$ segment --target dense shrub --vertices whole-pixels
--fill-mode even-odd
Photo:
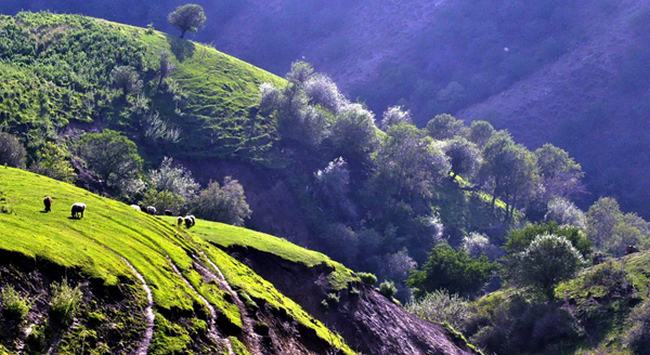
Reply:
[[[30,307],[27,301],[10,285],[3,287],[0,293],[0,297],[2,308],[2,314],[5,319],[19,323],[23,321],[29,311]]]
[[[329,256],[338,261],[347,265],[354,263],[357,257],[358,249],[358,236],[352,228],[342,223],[333,223],[326,226],[320,237],[321,244]]]
[[[85,163],[87,168],[99,177],[106,186],[116,195],[122,197],[127,197],[137,191],[131,190],[142,188],[137,184],[133,182],[139,179],[142,169],[143,161],[139,154],[135,143],[119,132],[108,129],[98,133],[87,133],[80,137],[75,147],[76,153]]]
[[[120,90],[123,96],[125,97],[129,94],[138,92],[142,89],[143,85],[135,68],[128,66],[118,66],[112,70],[110,75],[112,84],[114,88]]]
[[[408,280],[409,286],[417,288],[416,295],[418,298],[429,292],[444,289],[452,293],[456,293],[466,296],[474,295],[482,288],[496,268],[496,264],[492,263],[484,256],[477,258],[470,257],[465,251],[457,251],[447,244],[441,243],[434,247],[430,254],[428,259],[421,269],[411,273]]]
[[[554,303],[547,302],[529,293],[505,291],[485,297],[474,305],[478,308],[467,323],[467,333],[471,336],[470,340],[475,344],[490,353],[503,354],[538,353],[562,353],[566,352],[557,348],[557,344],[569,343],[569,349],[584,333],[577,319],[567,310]]]
[[[501,256],[503,253],[499,248],[492,244],[491,244],[489,239],[486,235],[475,232],[473,232],[463,238],[462,249],[468,254],[474,258],[477,258],[484,255],[490,260],[494,260]]]
[[[384,198],[391,197],[405,202],[414,204],[424,198],[431,198],[436,185],[448,174],[451,167],[449,160],[437,146],[433,145],[430,139],[424,137],[423,133],[414,126],[406,124],[399,124],[391,127],[388,131],[388,139],[377,152],[375,176],[369,182],[375,201],[380,197]]]
[[[537,192],[539,178],[535,155],[523,146],[515,143],[508,132],[500,132],[493,135],[486,144],[483,151],[483,162],[480,173],[483,183],[483,188],[491,190],[493,207],[496,198],[502,198],[507,205],[507,217],[512,218],[515,209],[519,207],[525,207]]]
[[[551,234],[565,238],[581,253],[583,257],[588,257],[591,253],[591,242],[586,235],[581,229],[571,226],[561,226],[554,222],[542,224],[530,224],[520,229],[515,230],[509,233],[504,247],[508,253],[515,253],[524,251],[538,235]]]
[[[585,230],[587,226],[586,221],[586,217],[583,211],[582,211],[570,201],[564,198],[557,197],[550,200],[547,205],[547,212],[544,218],[548,221],[554,221],[562,225],[570,225]]]
[[[83,295],[80,286],[72,287],[66,279],[61,282],[52,284],[52,296],[50,302],[50,319],[56,324],[66,325],[71,323],[74,318],[77,314],[81,305]]]
[[[71,163],[71,156],[64,146],[49,141],[46,145],[37,152],[35,161],[30,170],[40,174],[45,175],[58,180],[66,182],[74,182],[76,174]]]
[[[252,212],[246,200],[244,189],[242,185],[236,180],[226,177],[222,186],[217,182],[213,182],[196,197],[192,204],[192,209],[199,217],[210,220],[237,225],[243,225],[245,220],[251,216]]]
[[[650,349],[650,302],[645,301],[631,310],[629,320],[630,324],[630,328],[625,336],[625,343],[635,354],[642,354],[646,352]]]
[[[307,63],[302,61],[293,63],[287,78],[291,84],[281,90],[270,84],[264,84],[260,86],[261,95],[260,112],[265,115],[277,118],[278,133],[284,142],[291,142],[312,148],[318,146],[329,134],[330,122],[333,115],[327,108],[316,103],[315,99],[310,98],[305,91],[306,82],[314,75],[313,68]]]
[[[374,274],[366,272],[359,272],[361,273],[357,273],[357,275],[361,280],[364,283],[368,285],[372,285],[376,284],[378,280],[376,276]]]
[[[582,191],[584,189],[581,182],[584,174],[580,165],[565,151],[550,144],[546,144],[534,151],[534,153],[537,159],[537,163],[544,190],[545,201],[555,197],[568,197]]]
[[[310,104],[319,105],[336,114],[345,106],[349,103],[340,92],[336,84],[328,76],[321,74],[316,74],[309,77],[309,78],[304,84],[304,90],[309,98]]]
[[[180,196],[186,199],[192,198],[198,191],[200,186],[193,178],[191,172],[179,164],[175,164],[172,158],[165,157],[161,163],[159,169],[155,170],[149,172],[149,177],[150,187],[158,191],[167,191]]]
[[[331,137],[332,142],[337,153],[349,160],[358,161],[363,161],[376,148],[378,143],[377,134],[377,128],[375,125],[374,114],[361,105],[357,103],[346,105],[337,116],[332,128]]]
[[[0,165],[5,165],[22,168],[25,166],[27,155],[26,149],[22,144],[18,138],[8,133],[0,132]]]
[[[597,250],[615,256],[621,256],[625,254],[628,245],[632,245],[645,250],[650,242],[650,224],[642,218],[633,213],[623,213],[620,209],[618,202],[612,198],[605,197],[598,200],[591,206],[587,213],[587,229],[589,237]]]
[[[397,289],[393,281],[392,281],[387,280],[379,284],[379,292],[383,295],[390,299],[392,299],[396,296],[397,292]]]
[[[459,330],[464,330],[466,323],[470,318],[471,314],[470,302],[456,294],[451,294],[445,290],[436,290],[424,296],[409,303],[406,308],[410,312],[415,314],[422,319],[441,324],[447,323]]]
[[[553,297],[553,287],[559,282],[574,276],[577,271],[584,265],[584,259],[578,250],[565,238],[550,234],[536,237],[524,251],[513,256],[509,270],[511,278],[520,285],[525,286],[532,286],[541,290],[549,297]]]
[[[140,203],[145,206],[154,206],[156,210],[161,212],[167,210],[169,210],[177,214],[181,213],[183,211],[187,201],[183,196],[167,190],[159,191],[155,189],[147,189]]]
[[[490,123],[486,121],[477,120],[472,122],[469,128],[467,136],[469,140],[477,145],[482,148],[488,142],[491,137],[496,131]]]
[[[441,140],[450,139],[458,135],[462,134],[465,127],[463,122],[455,117],[448,114],[440,114],[431,119],[426,125],[426,129],[429,135],[435,139]]]
[[[417,267],[417,262],[410,257],[405,247],[397,252],[386,255],[383,259],[382,271],[381,275],[389,279],[402,281],[406,279],[411,271]]]
[[[478,169],[481,159],[480,151],[476,145],[461,137],[457,137],[446,144],[445,151],[450,160],[452,173],[454,177],[457,175],[461,175],[466,178],[470,178],[474,176]]]
[[[401,106],[391,106],[383,113],[382,118],[380,124],[380,128],[386,131],[392,126],[403,123],[408,124],[413,124],[412,119],[411,113],[407,110]]]
[[[319,170],[314,173],[315,183],[315,191],[317,198],[339,216],[345,219],[353,220],[356,216],[356,208],[350,196],[350,173],[347,162],[341,157],[340,157],[330,162],[329,162],[325,168]]]

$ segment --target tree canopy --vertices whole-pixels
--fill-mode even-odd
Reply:
[[[196,32],[204,25],[207,19],[203,7],[197,4],[187,4],[180,6],[168,15],[168,22],[179,29],[181,33],[180,37],[183,38],[187,32]]]

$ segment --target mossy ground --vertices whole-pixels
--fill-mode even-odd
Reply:
[[[137,285],[137,280],[122,258],[126,259],[141,273],[152,290],[157,313],[152,349],[159,352],[176,351],[188,351],[196,337],[195,331],[201,332],[200,324],[208,313],[196,292],[186,285],[184,278],[206,299],[235,326],[241,327],[241,316],[236,305],[227,299],[224,292],[214,283],[206,282],[192,264],[203,261],[197,255],[207,256],[218,266],[234,289],[254,299],[263,300],[275,308],[283,311],[302,325],[313,330],[324,341],[345,352],[352,352],[342,339],[308,314],[296,303],[286,297],[250,269],[221,250],[175,226],[167,220],[139,212],[122,203],[101,197],[68,184],[14,168],[0,167],[0,186],[10,213],[0,213],[0,249],[19,253],[37,262],[42,259],[68,269],[78,270],[89,278],[99,280],[107,286],[118,285],[126,278]],[[84,202],[88,206],[83,220],[70,219],[70,205],[75,202]],[[244,229],[221,226],[218,230],[208,229],[203,233],[222,230],[240,234],[242,239],[255,234]],[[54,199],[52,212],[44,214],[42,200],[47,194]],[[316,258],[318,254],[303,250],[302,255]],[[174,273],[170,261],[176,265],[183,277]],[[301,255],[298,246],[293,246],[293,257]],[[231,238],[236,239],[236,234],[230,234]],[[199,224],[209,223],[200,220]]]

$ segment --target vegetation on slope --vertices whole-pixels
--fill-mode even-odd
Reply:
[[[0,17],[0,35],[3,39],[0,53],[2,76],[0,92],[3,98],[0,113],[5,127],[28,139],[32,151],[40,147],[45,139],[53,139],[56,132],[72,122],[95,122],[95,127],[109,126],[127,128],[134,134],[143,120],[157,117],[168,126],[181,130],[183,139],[165,148],[179,152],[217,156],[240,154],[253,159],[262,147],[261,141],[273,139],[273,122],[255,119],[253,108],[257,102],[259,85],[264,81],[283,85],[279,78],[204,45],[182,40],[154,31],[79,16],[42,13],[20,13],[14,17],[4,16]],[[142,91],[130,93],[125,99],[112,88],[111,72],[117,65],[134,68],[142,82]],[[169,77],[160,77],[160,53],[167,53],[173,69]]]
[[[266,253],[273,254],[291,262],[303,264],[308,267],[312,267],[323,264],[333,268],[329,278],[333,290],[337,290],[347,288],[349,282],[354,282],[359,281],[358,277],[349,269],[339,263],[332,260],[322,253],[304,249],[284,239],[242,228],[214,222],[206,221],[201,221],[197,226],[192,229],[193,234],[200,236],[210,242],[223,248],[228,248],[232,246],[236,246],[254,249]]]
[[[351,353],[342,339],[310,316],[298,305],[281,294],[247,267],[215,248],[166,222],[137,211],[128,206],[48,178],[19,170],[0,167],[0,188],[10,209],[8,213],[0,213],[0,249],[15,252],[35,260],[44,260],[71,270],[78,270],[92,279],[98,280],[108,287],[117,286],[126,280],[137,284],[137,280],[129,267],[129,263],[141,274],[152,290],[156,313],[152,352],[185,351],[196,345],[189,334],[190,328],[176,315],[185,314],[192,323],[198,317],[209,321],[210,316],[203,299],[207,300],[236,327],[242,327],[241,314],[237,307],[216,284],[205,281],[194,264],[203,260],[191,256],[205,255],[221,268],[228,282],[251,298],[267,302],[274,308],[284,312],[308,329],[313,329],[317,336],[335,348]],[[82,200],[89,206],[84,218],[79,220],[69,218],[69,205]],[[41,212],[44,194],[52,196],[54,202],[51,214]],[[175,273],[174,267],[181,273]]]

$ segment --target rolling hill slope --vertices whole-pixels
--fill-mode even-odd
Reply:
[[[175,219],[149,216],[126,205],[42,176],[12,168],[0,168],[0,280],[3,288],[12,286],[29,301],[30,311],[16,331],[6,317],[0,317],[5,329],[0,334],[0,349],[38,351],[81,352],[85,349],[95,349],[101,353],[129,352],[170,353],[176,352],[219,353],[352,353],[351,341],[362,350],[378,353],[380,349],[397,349],[405,339],[420,339],[410,344],[416,352],[436,351],[463,353],[470,350],[460,342],[456,345],[444,328],[415,319],[368,287],[360,283],[353,272],[323,255],[303,249],[278,238],[221,224],[199,221],[196,230],[175,227]],[[64,282],[80,288],[84,298],[71,323],[59,327],[52,318],[53,284]],[[384,314],[383,318],[364,324],[364,318],[357,319],[356,330],[346,330],[348,341],[330,330],[325,324],[335,325],[335,319],[352,316],[354,307]],[[265,262],[293,269],[294,292],[302,292],[300,297],[288,298],[286,283],[277,288],[272,282],[284,272],[279,268],[253,269]],[[310,303],[320,302],[327,293],[338,294],[343,300],[340,307],[314,313]],[[89,205],[83,219],[69,219],[69,206],[79,200]],[[245,250],[258,253],[248,266],[234,258]],[[41,212],[44,194],[51,195],[54,201],[52,213]],[[364,343],[354,339],[353,335],[366,337]],[[384,333],[380,329],[394,329],[394,333]],[[356,296],[350,293],[354,287]]]
[[[254,108],[257,104],[260,83],[271,82],[282,87],[284,80],[249,64],[217,51],[212,47],[178,39],[159,32],[78,16],[41,13],[21,13],[13,17],[0,16],[0,36],[4,39],[0,49],[0,74],[0,116],[9,130],[18,132],[25,136],[42,136],[43,131],[52,135],[57,131],[75,129],[95,129],[105,127],[117,127],[146,142],[146,147],[155,155],[171,152],[193,156],[259,158],[259,152],[274,139],[273,122],[256,118]],[[118,66],[130,66],[139,73],[141,90],[125,98],[112,88],[111,71]],[[177,140],[164,139],[143,133],[151,131],[177,132]],[[160,60],[165,53],[172,68],[169,78],[160,73]],[[43,141],[31,139],[29,148],[36,149]]]
[[[337,1],[248,0],[219,3],[201,1],[212,20],[196,38],[206,42],[214,42],[220,49],[279,74],[286,72],[291,61],[304,57],[329,74],[352,96],[366,100],[377,112],[395,103],[406,104],[423,124],[437,112],[452,112],[467,120],[487,118],[500,128],[507,128],[532,149],[547,141],[566,149],[580,161],[587,173],[587,183],[592,195],[585,197],[586,202],[600,195],[611,195],[618,198],[626,208],[640,211],[646,218],[650,213],[644,201],[648,200],[647,158],[634,153],[647,150],[650,144],[647,135],[647,85],[650,75],[645,65],[649,55],[644,43],[650,9],[644,0],[612,1],[546,1],[533,3],[526,1],[435,1],[389,2],[373,0],[355,2]],[[145,26],[149,22],[168,30],[165,15],[183,1],[137,2],[68,1],[55,4],[44,0],[10,1],[0,4],[0,9],[11,13],[23,9],[77,12]],[[126,13],[114,10],[127,5],[133,10]]]

